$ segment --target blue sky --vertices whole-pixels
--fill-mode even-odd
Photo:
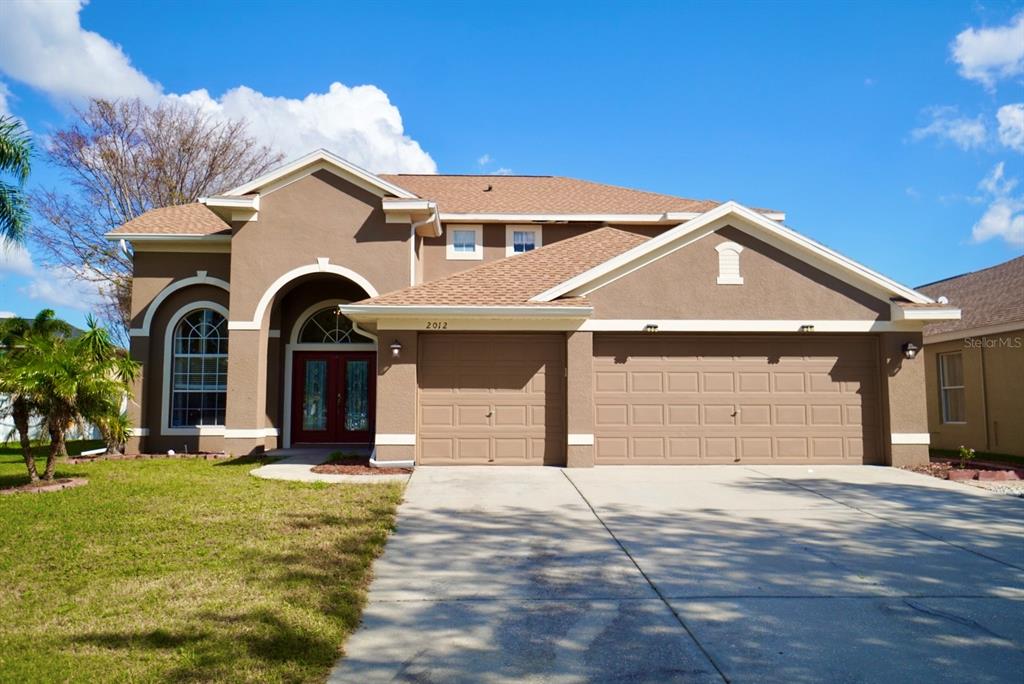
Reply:
[[[788,225],[903,283],[915,285],[1005,261],[1024,251],[1024,189],[1014,181],[1024,175],[1024,3],[552,3],[149,3],[96,1],[43,6],[11,3],[0,6],[0,81],[6,89],[5,109],[24,119],[39,138],[68,122],[71,105],[90,95],[182,96],[223,116],[245,113],[256,131],[292,156],[322,144],[377,171],[437,169],[449,173],[510,172],[565,175],[697,198],[728,199],[787,211]],[[89,305],[88,292],[47,269],[29,254],[0,256],[0,310],[28,315],[47,305],[79,323]],[[56,186],[64,181],[40,161],[31,185]]]

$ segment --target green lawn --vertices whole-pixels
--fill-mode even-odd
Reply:
[[[168,459],[140,461],[104,461],[83,465],[60,465],[57,476],[87,476],[87,486],[55,493],[18,493],[0,497],[0,681],[233,681],[323,681],[339,654],[346,636],[357,626],[373,559],[381,552],[403,490],[400,484],[352,485],[314,485],[260,480],[247,475],[254,463]],[[16,449],[0,448],[0,488],[24,482],[24,466]]]

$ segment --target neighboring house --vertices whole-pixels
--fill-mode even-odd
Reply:
[[[918,289],[930,296],[947,298],[950,304],[963,310],[963,319],[938,322],[927,325],[924,332],[928,412],[928,419],[933,447],[956,450],[961,445],[979,450],[1024,456],[1024,260],[1023,256],[996,266],[925,285]]]
[[[426,464],[799,463],[909,463],[927,460],[924,362],[913,358],[925,321],[955,318],[960,314],[783,226],[779,212],[680,198],[554,176],[373,175],[323,150],[221,195],[194,204],[153,210],[109,234],[134,246],[131,354],[144,365],[132,416],[140,428],[131,449],[224,449],[237,454],[302,443],[372,444],[376,461]]]

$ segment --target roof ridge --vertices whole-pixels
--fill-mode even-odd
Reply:
[[[1000,263],[972,271],[965,272],[960,274],[951,276],[917,286],[915,289],[919,289],[970,276],[980,274],[984,272],[1007,266],[1019,260],[1024,260],[1024,254]]]
[[[694,202],[708,202],[716,204],[722,204],[722,201],[714,199],[687,197],[683,197],[679,195],[642,189],[629,186],[615,184],[567,176],[552,176],[560,179],[620,190],[661,197],[665,197]]]

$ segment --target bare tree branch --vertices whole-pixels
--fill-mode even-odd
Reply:
[[[245,121],[216,119],[196,107],[166,100],[152,107],[137,99],[111,101],[96,99],[83,110],[77,110],[78,121],[52,135],[46,149],[48,160],[64,172],[68,187],[42,190],[32,194],[32,205],[40,220],[32,223],[30,233],[42,248],[42,262],[72,272],[77,278],[96,283],[104,298],[102,317],[120,333],[128,331],[132,261],[103,235],[153,208],[195,202],[199,197],[216,194],[260,175],[281,161],[283,157],[249,135]]]

